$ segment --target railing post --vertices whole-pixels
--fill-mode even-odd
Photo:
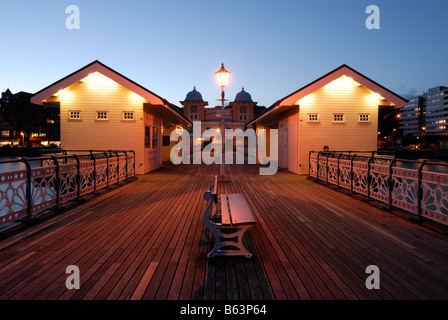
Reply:
[[[29,221],[32,217],[32,208],[31,179],[31,167],[29,162],[27,158],[22,158],[21,160],[24,162],[27,169],[27,175],[26,173],[27,178],[26,189],[27,209],[26,210]]]
[[[322,151],[319,151],[317,156],[316,171],[317,169],[316,176],[317,180],[319,180],[319,166],[320,168],[319,160],[321,152]]]
[[[56,166],[56,181],[55,179],[56,203],[57,207],[59,207],[60,203],[60,173],[59,162],[55,155],[51,155],[51,157]]]
[[[311,178],[311,157],[310,159],[312,151],[309,151],[309,156],[308,160],[309,166],[308,165],[309,169],[309,175]]]
[[[390,164],[389,169],[389,194],[388,205],[390,210],[392,207],[392,201],[393,183],[393,172],[392,168],[394,165],[396,161],[396,157],[394,157]]]
[[[125,164],[126,178],[126,182],[128,179],[128,158],[127,153],[128,152],[124,151],[125,155]]]
[[[329,168],[328,164],[329,152],[327,152],[326,157],[326,184],[328,184]]]
[[[418,170],[418,207],[417,216],[419,220],[421,217],[422,211],[422,207],[421,205],[423,197],[422,182],[422,172],[423,168],[426,164],[427,160],[422,160]]]
[[[120,161],[119,156],[119,155],[117,151],[114,151],[117,157],[117,184],[119,183],[120,179],[120,170],[119,165],[120,167],[119,159]]]
[[[339,188],[340,172],[340,158],[342,154],[342,152],[340,152],[337,159],[337,187]]]
[[[94,155],[93,156],[93,152],[94,151],[90,150],[90,154],[92,159],[93,159],[94,162],[93,167],[94,165],[93,175],[94,191],[95,194],[96,192],[97,177],[96,164],[96,159]]]
[[[352,194],[353,190],[353,182],[354,178],[353,165],[354,158],[356,157],[356,154],[353,154],[350,161],[350,191]],[[351,153],[349,150],[349,154]]]
[[[104,153],[106,157],[106,186],[109,187],[109,157],[107,152],[105,151]]]
[[[78,191],[78,202],[81,198],[81,180],[80,165],[80,161],[77,155],[75,154],[73,155],[77,163],[77,177]]]
[[[371,165],[372,161],[374,158],[374,154],[371,154],[373,155],[369,158],[367,172],[367,199],[370,200],[371,184]]]
[[[135,172],[136,166],[135,152],[133,149],[132,152],[134,157],[133,166],[134,178],[135,176],[136,170]]]

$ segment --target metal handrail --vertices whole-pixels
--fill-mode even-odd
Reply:
[[[448,226],[448,215],[444,203],[448,198],[448,162],[425,160],[404,159],[400,158],[379,156],[372,152],[370,157],[353,153],[311,151],[309,154],[310,178],[334,184],[339,188],[348,189],[352,192],[364,193],[368,200],[372,199],[382,201],[390,208],[400,208],[413,214],[417,219],[424,218],[434,220]],[[338,159],[336,174],[338,179],[329,179],[330,170],[320,171],[319,166],[325,156],[327,165],[329,157],[335,158],[336,154]],[[341,157],[350,160],[350,172],[345,175],[350,179],[350,185],[341,186],[339,182],[341,171],[340,161]],[[365,187],[358,181],[356,192],[353,187],[354,181],[353,164],[361,161],[366,159],[367,169],[357,169],[357,179],[364,179]],[[388,170],[372,172],[372,167],[374,160],[385,161],[379,165]],[[430,166],[442,166],[446,172],[439,172],[431,170]],[[442,195],[443,199],[436,199],[428,194],[436,191]],[[416,168],[408,168],[403,165],[407,163],[413,164]],[[415,194],[404,195],[403,192],[415,192]],[[316,171],[311,174],[312,163]],[[401,168],[394,175],[395,168]],[[423,173],[428,177],[424,182]],[[325,177],[320,172],[326,173]],[[372,187],[378,190],[372,191]],[[425,204],[423,200],[429,202]]]
[[[48,155],[41,157],[25,157],[14,159],[0,160],[0,164],[22,163],[25,168],[0,173],[2,189],[0,196],[6,199],[1,210],[6,211],[0,218],[0,226],[21,219],[31,220],[47,209],[59,206],[72,199],[80,200],[83,195],[96,194],[100,189],[131,180],[135,177],[135,151],[109,150],[105,151],[93,150],[67,150],[62,155]],[[97,188],[97,160],[106,159],[106,164],[101,164],[106,173],[107,183]],[[83,157],[89,157],[93,162],[90,168],[88,163],[82,161]],[[25,193],[23,200],[18,197],[9,197],[8,194],[19,194]],[[93,193],[89,188],[89,174],[94,178],[90,180],[93,185]],[[69,159],[73,159],[71,165],[76,164],[75,168],[62,166],[70,164]],[[126,163],[120,167],[120,159],[125,159]],[[113,177],[112,184],[109,176],[117,174],[117,178]],[[31,165],[36,162],[41,164],[35,168]],[[118,166],[114,171],[108,166]],[[49,170],[39,170],[42,168],[52,168]],[[84,168],[82,173],[81,164]],[[120,180],[120,169],[122,174]]]

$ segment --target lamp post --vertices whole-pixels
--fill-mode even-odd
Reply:
[[[224,67],[224,66],[223,62],[220,70],[219,70],[215,73],[217,77],[219,85],[220,85],[221,89],[221,99],[217,100],[221,100],[222,104],[221,113],[221,121],[220,126],[221,138],[222,158],[220,166],[220,180],[223,181],[224,179],[225,174],[224,163],[224,151],[225,153],[224,146],[224,112],[225,108],[224,104],[226,100],[224,98],[225,96],[224,89],[226,86],[229,79],[230,73],[231,72],[227,71]]]
[[[426,128],[424,125],[422,128],[422,133],[424,136],[424,146],[425,150],[427,148],[426,145],[426,141],[427,143],[426,138]]]

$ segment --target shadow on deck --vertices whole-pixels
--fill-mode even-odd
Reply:
[[[68,300],[155,300],[299,300],[343,300],[448,299],[448,237],[349,196],[288,172],[279,172],[273,176],[259,176],[258,167],[241,165],[226,166],[230,182],[219,184],[219,192],[243,193],[258,222],[245,237],[246,245],[254,255],[251,259],[232,257],[209,259],[206,256],[213,246],[213,237],[203,226],[202,217],[206,204],[202,196],[208,185],[209,176],[220,172],[217,166],[168,166],[145,176],[139,176],[138,180],[92,199],[48,220],[33,226],[0,241],[0,300],[29,300],[33,299]],[[80,290],[67,290],[66,285],[66,268],[72,264],[80,268]],[[376,265],[380,271],[380,290],[366,289],[366,267]]]

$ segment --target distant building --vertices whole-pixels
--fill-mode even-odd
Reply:
[[[278,137],[279,167],[287,169],[293,173],[308,174],[309,156],[310,151],[322,151],[324,146],[329,146],[330,151],[376,151],[378,138],[379,109],[384,106],[397,108],[406,105],[406,100],[346,65],[345,64],[276,102],[265,111],[250,121],[246,125],[268,130],[278,129]]]
[[[135,150],[135,158],[136,174],[143,174],[161,167],[163,163],[162,159],[163,150],[169,147],[162,140],[162,136],[176,129],[181,130],[192,123],[185,118],[178,107],[98,61],[95,61],[36,93],[30,100],[34,103],[44,105],[51,103],[60,106],[61,118],[61,148],[68,150]]]
[[[409,135],[418,136],[424,134],[438,136],[448,136],[448,87],[440,86],[430,89],[422,95],[410,99],[406,106],[401,109],[400,127],[403,131],[403,135]]]
[[[0,145],[42,146],[57,146],[60,141],[60,133],[59,106],[52,104],[41,106],[30,102],[32,94],[23,91],[13,94],[8,88],[2,95],[0,102]]]
[[[180,102],[183,106],[183,113],[190,121],[201,121],[201,133],[208,129],[219,129],[221,124],[221,118],[219,117],[222,107],[223,106],[217,106],[213,108],[207,108],[208,102],[203,100],[201,93],[194,89],[187,94],[185,100]],[[224,117],[225,129],[238,129],[245,130],[245,125],[254,118],[254,114],[261,108],[257,106],[257,102],[253,102],[251,95],[243,89],[236,95],[234,100],[229,102],[229,103],[225,108],[228,114]]]
[[[426,97],[426,133],[429,135],[448,135],[448,87],[437,87],[428,90]]]
[[[400,112],[400,129],[403,130],[403,135],[415,135],[420,134],[421,128],[425,126],[424,119],[425,121],[426,107],[426,99],[420,95],[419,97],[415,97],[409,100],[405,107],[402,108]]]

